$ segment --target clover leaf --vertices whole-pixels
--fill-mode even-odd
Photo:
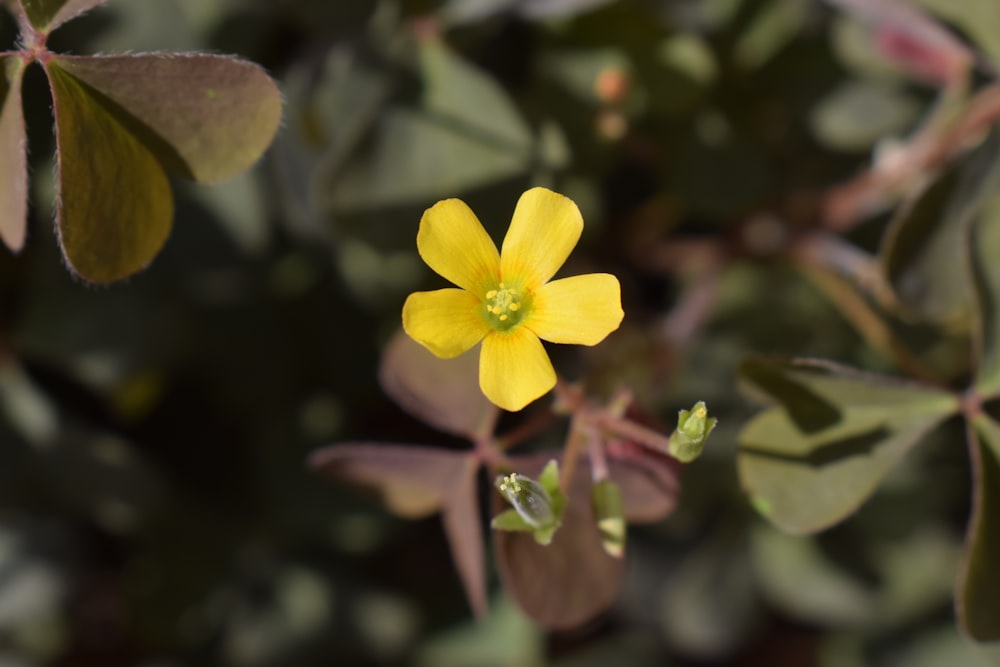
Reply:
[[[0,54],[0,205],[7,215],[0,224],[0,238],[15,253],[24,246],[27,211],[26,139],[20,89],[25,67],[38,61],[49,80],[55,120],[58,191],[56,217],[59,242],[67,264],[74,273],[89,282],[108,283],[127,277],[147,266],[163,247],[172,226],[173,202],[167,174],[202,182],[216,182],[235,176],[258,160],[272,140],[281,118],[281,95],[275,83],[259,66],[234,57],[213,54],[168,52],[102,56],[68,56],[47,51],[45,44],[50,32],[78,14],[103,4],[104,0],[3,0],[1,4],[14,14],[20,30],[19,50]]]

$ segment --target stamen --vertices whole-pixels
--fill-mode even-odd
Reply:
[[[494,327],[499,327],[504,330],[517,325],[520,321],[523,315],[519,312],[522,308],[521,296],[516,289],[509,288],[503,283],[498,283],[496,289],[490,289],[485,293],[484,303],[485,309],[489,316],[497,318],[492,322]]]

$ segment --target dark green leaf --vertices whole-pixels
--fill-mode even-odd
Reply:
[[[996,261],[1000,253],[1000,198],[994,197],[989,200],[980,219],[970,230],[970,264],[978,305],[979,327],[973,332],[978,359],[976,365],[976,388],[984,396],[991,397],[1000,392],[1000,319],[1000,262]]]
[[[886,236],[880,252],[887,276],[905,310],[932,321],[955,324],[964,322],[970,314],[972,296],[967,275],[963,269],[967,261],[966,242],[969,226],[982,212],[984,202],[1000,187],[1000,138],[994,132],[987,140],[907,204],[901,207]]]
[[[229,56],[191,53],[158,53],[117,56],[59,56],[52,62],[92,89],[92,93],[118,121],[145,142],[172,173],[201,182],[214,182],[230,178],[254,164],[271,143],[281,119],[281,95],[273,80],[258,65]]]
[[[853,512],[874,490],[883,477],[922,436],[957,408],[957,398],[952,394],[929,387],[868,374],[817,361],[799,361],[767,365],[757,361],[750,365],[755,379],[766,378],[780,404],[755,417],[740,433],[739,471],[742,484],[756,508],[782,529],[797,533],[817,531],[834,524]],[[789,391],[798,386],[799,394]]]
[[[24,69],[24,60],[15,56],[2,56],[0,60],[0,213],[0,238],[13,251],[19,251],[24,245],[27,211],[27,187],[26,142],[21,93],[21,82]]]
[[[530,128],[504,89],[487,74],[474,67],[452,52],[438,39],[430,38],[419,42],[419,62],[425,85],[424,97],[420,109],[398,107],[388,110],[379,121],[373,147],[335,178],[328,202],[337,211],[350,211],[428,201],[439,197],[454,196],[470,188],[500,181],[526,172],[534,160],[535,144]]]
[[[32,26],[39,31],[47,33],[69,20],[95,7],[103,4],[108,0],[19,0],[26,15]],[[7,5],[14,5],[15,1],[10,1]]]
[[[59,190],[57,220],[61,245],[67,262],[76,273],[93,283],[108,283],[128,276],[147,266],[160,250],[169,233],[173,215],[173,200],[167,179],[155,157],[86,87],[56,64],[50,63],[46,68],[51,85],[57,136]]]
[[[968,535],[967,552],[957,593],[958,614],[962,624],[971,637],[979,641],[1000,641],[1000,528],[1000,425],[985,415],[980,415],[969,430],[969,436],[974,476],[973,506]]]

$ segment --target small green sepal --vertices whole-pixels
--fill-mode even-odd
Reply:
[[[560,525],[566,508],[567,500],[559,487],[558,463],[552,459],[544,468],[537,481],[523,474],[515,473],[498,476],[495,481],[495,486],[513,508],[502,513],[492,520],[491,525],[494,529],[510,531],[531,531],[536,541],[543,545],[549,544]]]
[[[717,418],[709,417],[704,401],[699,401],[689,410],[680,410],[677,427],[670,437],[669,448],[669,453],[678,460],[685,463],[692,461],[700,455],[709,435],[717,423]]]
[[[622,497],[619,487],[609,479],[604,479],[594,484],[591,495],[593,511],[601,537],[602,547],[606,553],[616,559],[620,559],[624,556],[626,540],[626,522]]]

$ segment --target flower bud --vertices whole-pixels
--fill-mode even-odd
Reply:
[[[709,435],[717,423],[717,418],[709,418],[704,401],[699,401],[689,410],[680,410],[678,420],[678,426],[671,436],[669,446],[669,453],[678,460],[685,463],[692,461],[699,456]]]
[[[551,526],[558,520],[551,496],[541,484],[528,476],[516,473],[496,477],[495,486],[526,523],[536,529],[546,528]]]

